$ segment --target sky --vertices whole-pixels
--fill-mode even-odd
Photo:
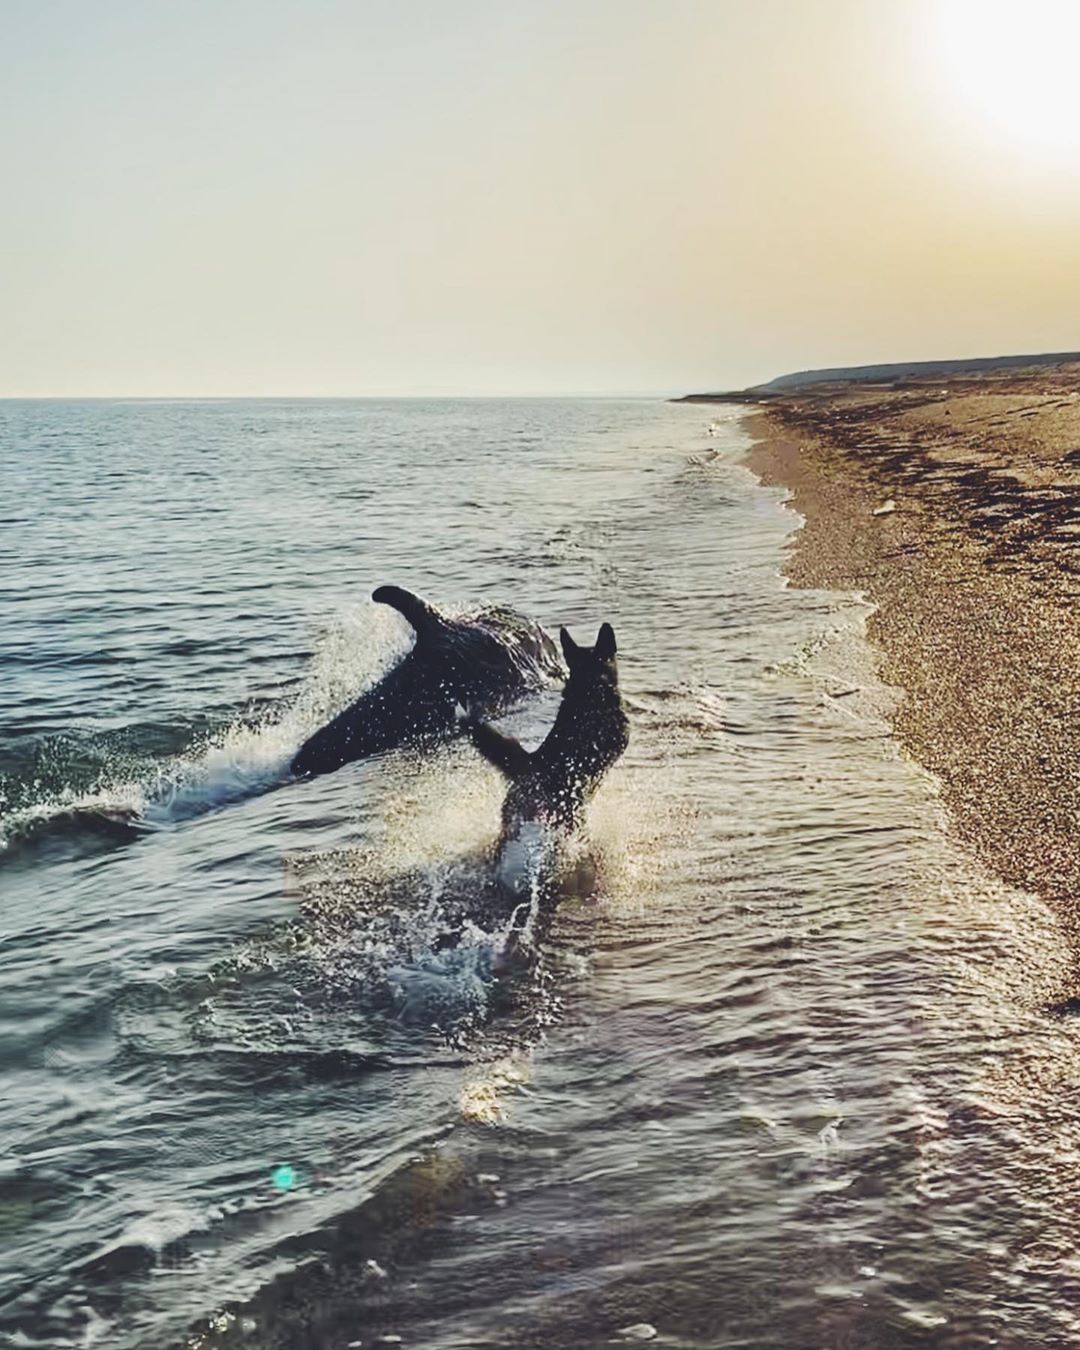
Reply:
[[[1080,42],[1080,4],[1064,0],[610,0],[7,0],[0,1],[0,396],[665,394],[737,387],[804,367],[1080,348],[1080,86],[1072,67]]]

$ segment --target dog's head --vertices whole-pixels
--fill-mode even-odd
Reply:
[[[601,625],[595,645],[591,647],[578,645],[565,628],[560,629],[560,641],[571,679],[598,680],[615,685],[619,682],[616,659],[617,646],[614,632],[610,624],[605,622]]]

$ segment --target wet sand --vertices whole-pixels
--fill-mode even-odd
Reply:
[[[1064,998],[1080,996],[1080,397],[1080,363],[1045,370],[898,382],[892,386],[819,385],[772,398],[749,422],[759,441],[748,462],[766,481],[791,488],[794,507],[807,519],[789,559],[788,574],[795,585],[859,589],[877,605],[868,632],[882,654],[882,676],[906,693],[895,715],[896,733],[909,752],[941,780],[943,801],[956,832],[981,860],[1008,881],[1042,896],[1060,916],[1078,954]]]

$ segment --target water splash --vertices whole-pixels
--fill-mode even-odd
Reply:
[[[92,787],[79,788],[36,781],[28,788],[38,799],[11,809],[0,817],[0,851],[46,832],[78,830],[121,835],[176,823],[261,793],[287,779],[290,762],[305,739],[395,664],[409,648],[410,634],[400,615],[370,602],[338,612],[317,639],[309,668],[297,692],[285,702],[272,703],[256,714],[244,713],[174,756],[146,763],[136,777],[131,777],[131,755],[124,756],[118,770],[105,763]],[[62,758],[51,769],[50,777],[63,779],[68,767]]]

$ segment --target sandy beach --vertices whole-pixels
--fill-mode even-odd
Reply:
[[[891,385],[816,385],[773,399],[749,420],[758,442],[749,463],[768,482],[791,488],[793,506],[806,518],[787,566],[794,585],[857,588],[876,604],[868,632],[882,654],[882,675],[906,693],[895,716],[896,733],[908,751],[941,780],[943,799],[957,833],[980,859],[1005,879],[1040,895],[1056,909],[1074,944],[1080,944],[1080,620],[1080,364],[1066,364],[1046,370],[899,381]],[[1074,978],[1061,999],[1080,994],[1079,963]]]

